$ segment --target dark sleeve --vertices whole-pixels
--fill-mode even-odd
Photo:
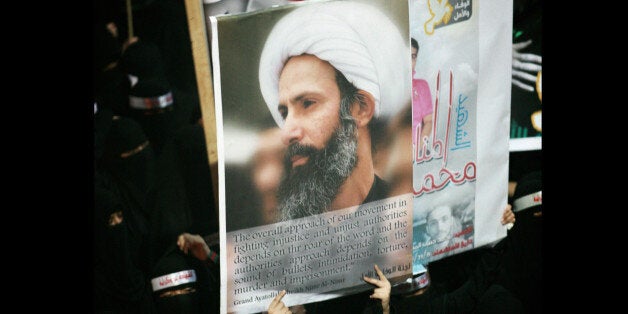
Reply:
[[[134,237],[131,213],[122,201],[114,191],[95,186],[95,200],[96,214],[94,236],[94,283],[96,306],[112,306],[140,302],[145,296],[148,290],[147,283],[145,276],[140,266],[141,262],[138,253],[139,243],[137,237]],[[123,221],[114,226],[107,226],[109,214],[118,210],[123,211],[124,215]]]
[[[501,249],[493,248],[487,250],[481,258],[473,272],[464,284],[450,293],[442,293],[430,287],[424,294],[419,296],[400,299],[391,300],[391,311],[393,307],[395,313],[470,313],[476,308],[478,300],[495,281],[501,266]]]

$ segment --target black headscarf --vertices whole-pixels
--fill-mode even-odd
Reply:
[[[118,117],[112,120],[110,129],[106,137],[103,155],[99,163],[111,175],[128,199],[136,204],[136,208],[140,209],[142,214],[147,218],[149,214],[145,211],[146,196],[153,182],[154,178],[155,156],[149,140],[138,123],[130,118],[124,117]]]
[[[173,244],[168,248],[163,256],[159,258],[151,273],[151,284],[155,305],[158,313],[179,313],[183,314],[210,313],[211,311],[210,306],[216,306],[216,302],[219,292],[215,290],[210,290],[210,281],[215,279],[210,278],[209,273],[204,263],[192,256],[189,256],[180,251],[177,246]]]
[[[139,122],[150,140],[157,155],[161,153],[164,144],[172,135],[177,128],[174,111],[178,110],[177,100],[165,74],[159,49],[153,44],[144,40],[140,40],[129,46],[122,57],[121,66],[129,75],[134,76],[137,80],[128,91],[129,115]]]
[[[204,236],[217,232],[218,228],[217,212],[213,197],[211,177],[203,129],[200,125],[191,125],[181,129],[174,137],[167,142],[162,153],[158,158],[156,166],[156,175],[155,184],[148,197],[148,210],[151,214],[151,224],[150,239],[152,260],[162,255],[169,246],[176,241],[179,234],[187,232]]]
[[[96,310],[115,310],[133,313],[150,313],[152,302],[148,280],[147,246],[148,224],[145,211],[145,190],[150,180],[149,176],[152,153],[150,145],[138,150],[147,141],[138,124],[129,118],[115,117],[106,109],[99,109],[97,122],[95,126],[96,154],[94,185],[95,198],[94,227],[94,293]],[[113,220],[112,216],[120,217],[119,221]]]
[[[130,87],[130,83],[126,74],[120,69],[119,62],[122,51],[122,44],[119,39],[114,37],[112,33],[107,28],[105,22],[95,22],[93,28],[93,66],[94,96],[100,107],[108,107],[112,109],[114,114],[123,115],[128,115],[128,94]]]
[[[543,289],[543,268],[542,264],[543,258],[543,235],[542,203],[517,211],[514,207],[516,221],[513,227],[508,233],[507,239],[509,245],[505,254],[505,270],[503,275],[504,285],[516,295],[522,302],[527,312],[532,313],[538,313],[542,311]],[[517,183],[513,199],[515,203],[520,199],[542,190],[542,175],[540,171],[534,171],[523,176]]]
[[[124,312],[143,313],[149,313],[152,306],[146,274],[142,261],[142,248],[146,227],[132,208],[133,204],[125,201],[114,181],[105,173],[95,172],[95,190],[94,235],[94,310],[116,310]],[[116,224],[110,217],[118,212],[123,219]]]

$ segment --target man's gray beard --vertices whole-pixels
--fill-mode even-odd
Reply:
[[[341,186],[352,172],[357,163],[357,147],[356,124],[349,114],[349,118],[341,119],[339,127],[335,130],[327,144],[322,150],[316,150],[311,147],[305,147],[295,144],[288,148],[284,162],[284,175],[279,185],[278,192],[279,209],[281,214],[281,221],[289,220],[323,213],[329,209]],[[306,164],[292,169],[290,158],[290,149],[298,151],[312,151]]]

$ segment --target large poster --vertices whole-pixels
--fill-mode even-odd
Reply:
[[[498,224],[507,199],[508,147],[508,121],[510,97],[510,33],[512,4],[492,1],[464,0],[410,0],[410,33],[412,37],[413,79],[412,117],[413,122],[413,263],[416,274],[427,263],[493,242],[505,236],[505,229]]]
[[[412,187],[410,95],[411,87],[409,25],[407,1],[315,1],[234,15],[211,17],[212,58],[218,146],[222,312],[263,312],[278,292],[285,289],[289,293],[281,300],[288,306],[325,300],[374,288],[363,280],[363,276],[375,277],[374,263],[395,283],[407,279],[412,273]]]

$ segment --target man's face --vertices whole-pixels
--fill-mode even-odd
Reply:
[[[339,116],[340,92],[336,82],[334,68],[328,63],[310,55],[294,56],[287,62],[279,78],[279,104],[278,109],[284,120],[284,126],[282,130],[282,140],[285,145],[296,143],[310,146],[321,150],[339,124]],[[292,167],[297,167],[308,162],[307,156],[297,155],[292,161]]]
[[[427,232],[432,240],[436,240],[437,242],[441,242],[449,239],[451,230],[452,229],[453,219],[450,208],[446,206],[440,206],[430,212],[427,217]]]
[[[288,148],[284,161],[285,172],[278,191],[279,207],[284,220],[319,214],[328,209],[337,194],[340,187],[353,170],[357,162],[357,140],[355,123],[350,114],[350,104],[341,105],[341,94],[336,83],[335,70],[330,64],[312,56],[304,55],[291,58],[286,64],[279,79],[279,104],[278,108],[284,119],[284,126],[282,130],[282,141]]]

